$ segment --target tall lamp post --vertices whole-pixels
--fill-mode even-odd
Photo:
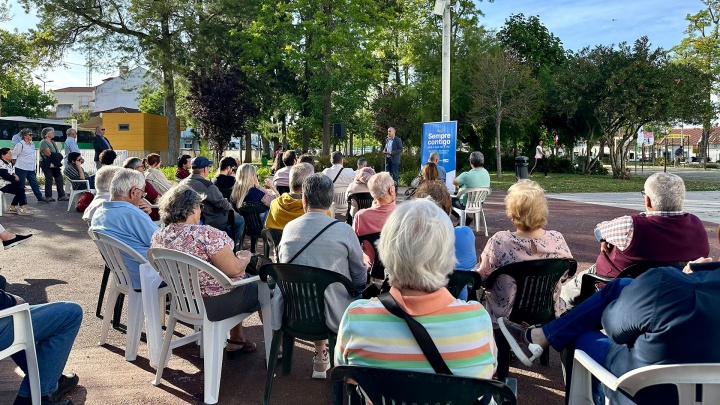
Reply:
[[[443,122],[450,121],[450,79],[451,29],[451,0],[436,0],[434,7],[433,14],[443,16],[442,31],[442,90],[441,95],[442,100],[441,117]]]
[[[40,80],[43,84],[43,93],[46,93],[46,83],[50,83],[55,81],[53,80],[47,80],[47,81],[38,76],[35,76],[36,79]]]

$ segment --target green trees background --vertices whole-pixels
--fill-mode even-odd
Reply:
[[[21,0],[26,7],[37,10],[41,23],[28,36],[1,31],[0,69],[9,63],[6,56],[33,54],[32,59],[11,58],[13,66],[28,67],[74,48],[93,54],[93,64],[108,66],[131,63],[149,66],[161,87],[144,89],[141,109],[167,115],[169,131],[175,132],[175,117],[179,117],[212,142],[217,151],[227,146],[230,137],[261,133],[265,149],[270,139],[303,150],[317,148],[326,156],[339,143],[353,150],[360,144],[380,144],[389,126],[395,126],[408,148],[419,146],[423,124],[440,118],[441,19],[431,13],[433,0],[204,0],[200,2],[120,0]],[[720,0],[703,0],[706,8],[688,17],[687,38],[670,52],[653,46],[648,38],[628,38],[628,43],[595,45],[575,52],[565,50],[561,41],[534,16],[512,15],[496,33],[482,26],[481,3],[471,0],[457,0],[453,8],[452,28],[451,119],[458,121],[459,139],[469,149],[484,151],[488,163],[500,172],[502,158],[530,152],[541,138],[551,147],[554,133],[567,151],[584,139],[589,148],[597,142],[609,148],[613,176],[626,179],[625,161],[634,136],[642,126],[666,127],[676,122],[704,124],[708,130],[717,111],[709,95],[716,91],[720,62],[718,18]],[[331,135],[333,122],[346,123],[348,139],[338,140]],[[581,172],[592,173],[603,153],[598,158],[579,161]],[[173,136],[168,146],[171,157],[179,152]]]

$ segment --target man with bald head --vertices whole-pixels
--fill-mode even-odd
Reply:
[[[95,127],[95,134],[92,141],[95,154],[94,161],[98,170],[102,166],[99,159],[100,155],[104,150],[113,149],[109,141],[105,136],[105,129],[102,125]]]

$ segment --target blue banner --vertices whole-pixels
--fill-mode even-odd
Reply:
[[[423,134],[421,144],[422,157],[421,164],[425,165],[428,161],[430,154],[434,152],[438,153],[439,157],[439,165],[445,169],[446,173],[446,185],[448,189],[454,191],[454,186],[452,182],[456,175],[456,154],[457,132],[457,121],[450,121],[448,122],[424,123],[423,128]]]

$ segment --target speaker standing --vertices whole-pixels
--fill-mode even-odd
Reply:
[[[403,148],[401,139],[395,135],[395,128],[391,127],[388,130],[388,135],[383,153],[386,155],[385,166],[385,171],[390,173],[395,183],[395,190],[398,191],[398,171],[400,162],[400,158]]]

